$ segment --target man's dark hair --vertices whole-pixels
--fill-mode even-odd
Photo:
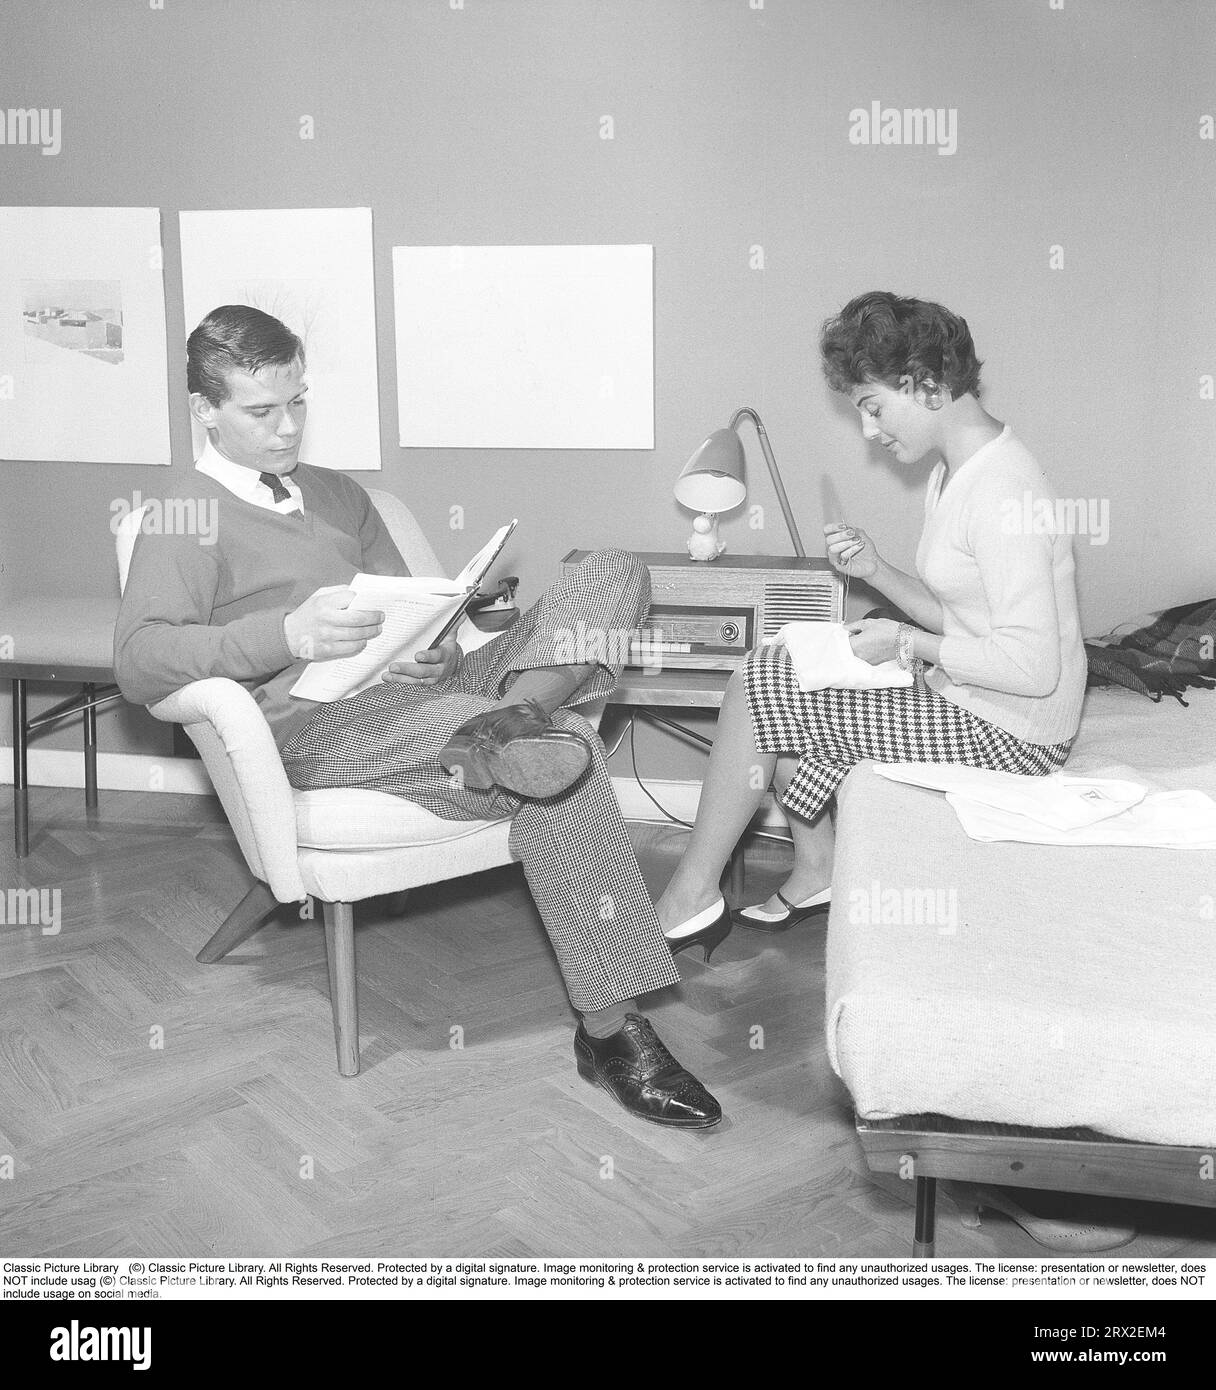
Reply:
[[[299,337],[273,316],[247,305],[225,305],[212,310],[190,334],[187,343],[187,381],[189,393],[199,393],[214,406],[219,407],[229,396],[227,374],[238,370],[252,374],[268,366],[287,365],[305,358],[303,343]]]
[[[886,292],[871,292],[852,299],[837,315],[826,320],[821,328],[820,347],[825,375],[832,389],[843,392],[869,381],[879,381],[894,389],[919,387],[927,378],[949,389],[953,397],[979,393],[981,367],[966,320],[936,303]]]

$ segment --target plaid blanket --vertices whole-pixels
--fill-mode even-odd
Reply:
[[[1169,694],[1185,706],[1182,691],[1191,687],[1216,688],[1216,598],[1174,608],[1161,613],[1148,625],[1109,645],[1086,643],[1089,686],[1122,685],[1159,702],[1163,694]]]

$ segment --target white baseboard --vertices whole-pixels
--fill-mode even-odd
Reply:
[[[202,762],[193,759],[98,752],[98,789],[124,791],[160,791],[200,795],[212,794],[212,785]],[[81,750],[30,747],[27,757],[29,783],[34,786],[84,788],[84,760]],[[12,747],[0,747],[0,785],[10,785],[14,782]]]
[[[130,791],[159,791],[198,795],[212,795],[213,787],[202,763],[195,759],[98,752],[98,785],[101,790]],[[80,750],[30,748],[28,755],[29,782],[35,786],[77,788],[84,787],[84,762]],[[700,781],[665,779],[646,779],[646,787],[669,813],[688,823],[695,819],[701,791]],[[618,776],[611,778],[623,816],[628,820],[663,823],[665,819],[632,777]],[[758,823],[782,828],[787,822],[769,796],[762,807]],[[12,748],[0,746],[0,786],[13,784]]]

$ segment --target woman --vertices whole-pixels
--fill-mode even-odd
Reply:
[[[867,440],[877,440],[904,468],[937,457],[929,479],[914,575],[885,562],[866,532],[838,521],[824,526],[829,559],[837,571],[881,591],[910,623],[878,618],[848,624],[853,653],[873,665],[894,659],[918,677],[910,687],[802,692],[787,653],[773,646],[755,651],[728,684],[690,845],[656,907],[673,952],[701,943],[707,957],[731,929],[732,919],[717,887],[724,864],[768,786],[783,754],[781,802],[789,817],[794,847],[793,869],[777,895],[733,915],[735,921],[765,931],[782,930],[828,908],[833,829],[825,809],[849,770],[860,760],[953,762],[1035,776],[1062,766],[1078,726],[1086,675],[1069,536],[1025,525],[1025,518],[1056,517],[1053,493],[1030,453],[978,400],[980,364],[965,320],[934,303],[876,291],[856,298],[822,327],[820,348],[829,385],[851,397]]]

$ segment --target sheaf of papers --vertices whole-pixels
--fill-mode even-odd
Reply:
[[[430,647],[482,581],[518,522],[516,518],[499,529],[452,581],[439,578],[384,576],[359,573],[347,585],[355,592],[350,608],[384,612],[383,632],[355,656],[311,662],[288,692],[294,697],[327,703],[354,695],[377,684],[387,667],[396,660],[413,660],[416,653]]]
[[[311,662],[290,689],[291,696],[323,703],[348,697],[376,684],[389,665],[397,659],[413,660],[415,653],[428,647],[465,598],[468,588],[451,581],[412,577],[380,576],[359,573],[348,586],[355,592],[350,608],[385,613],[383,632],[355,656]]]

